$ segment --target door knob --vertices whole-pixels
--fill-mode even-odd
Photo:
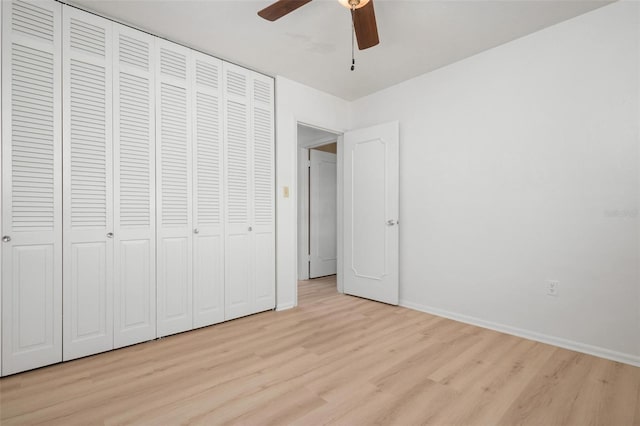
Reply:
[[[9,242],[11,241],[11,237],[9,236],[3,236],[2,239],[3,242]]]
[[[248,229],[249,232],[253,231],[252,230],[252,226],[249,226]]]
[[[387,225],[389,226],[393,226],[395,225],[395,221],[391,219],[387,221]]]
[[[113,238],[114,234],[111,232],[110,232],[106,234],[107,238]]]
[[[195,228],[193,232],[195,233],[193,234],[199,234],[199,229],[197,228]]]

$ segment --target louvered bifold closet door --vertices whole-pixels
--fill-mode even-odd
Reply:
[[[112,103],[112,22],[71,7],[63,7],[63,121],[64,125],[63,160],[64,247],[63,251],[64,359],[68,360],[108,350],[113,348],[113,237]]]
[[[154,52],[155,38],[145,33],[114,23],[113,47],[114,71],[114,124],[114,250],[114,344],[116,348],[156,338],[155,187],[155,83]]]
[[[196,52],[192,52],[193,88],[193,179],[194,225],[193,244],[193,315],[194,327],[201,327],[224,321],[224,244],[223,221],[223,173],[222,90],[222,62],[215,58]]]
[[[62,361],[62,273],[61,128],[61,4],[51,1],[2,1],[2,162],[2,271],[2,374],[6,375]]]
[[[163,336],[193,329],[192,270],[192,187],[191,84],[190,49],[162,40],[156,39],[156,148],[157,226],[157,335]]]
[[[252,97],[252,150],[252,210],[254,262],[254,310],[258,312],[275,308],[275,218],[274,205],[275,189],[274,166],[274,82],[272,78],[253,72],[251,81]]]
[[[225,238],[225,319],[232,319],[254,313],[252,280],[254,263],[251,234],[253,230],[250,213],[251,207],[251,146],[250,142],[251,130],[250,124],[251,110],[250,93],[251,71],[225,62],[223,66],[224,100],[225,169],[225,205],[226,209]]]

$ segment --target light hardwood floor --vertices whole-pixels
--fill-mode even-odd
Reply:
[[[152,342],[0,379],[0,421],[3,425],[40,423],[68,425],[81,424],[208,424],[231,423],[249,425],[276,424],[315,425],[329,423],[352,425],[384,424],[485,425],[640,425],[640,368],[609,361],[402,308],[337,294],[333,277],[299,283],[300,307],[285,312],[268,312]]]

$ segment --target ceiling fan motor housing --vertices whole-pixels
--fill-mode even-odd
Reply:
[[[339,1],[343,6],[353,10],[361,8],[365,6],[371,0],[339,0]]]

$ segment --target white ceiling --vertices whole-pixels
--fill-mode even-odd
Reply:
[[[257,16],[256,12],[272,1],[235,0],[66,0],[72,4],[241,65],[272,75],[280,75],[345,99],[353,100],[578,15],[610,2],[595,0],[502,0],[498,1],[470,0],[429,1],[425,0],[374,0],[381,44],[365,51],[356,51],[356,71],[350,72],[351,38],[350,13],[335,0],[315,0],[275,22],[269,22]]]

